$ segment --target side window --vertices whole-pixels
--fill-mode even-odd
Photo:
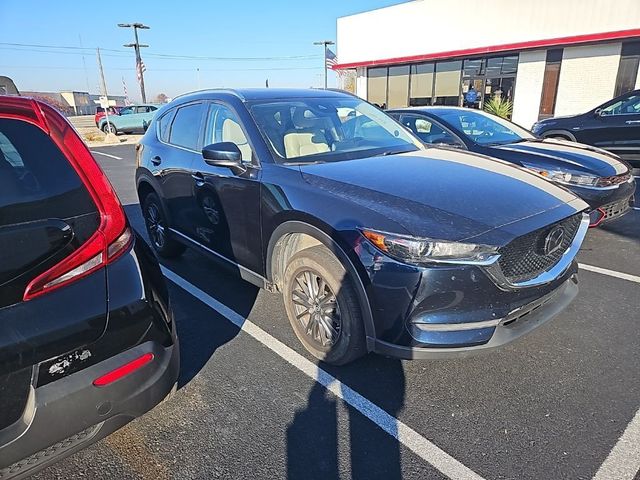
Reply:
[[[150,109],[146,106],[138,106],[136,110],[136,113],[140,114],[141,113],[147,113],[149,110]]]
[[[168,143],[169,139],[170,127],[176,111],[175,109],[166,113],[159,119],[158,123],[158,127],[157,134],[159,139],[163,142]]]
[[[604,116],[619,115],[640,114],[640,95],[631,95],[631,96],[624,98],[605,108],[601,109],[601,115]]]
[[[121,116],[124,115],[132,114],[134,110],[133,111],[134,107],[128,107],[121,109],[120,114]]]
[[[430,144],[460,145],[460,143],[456,137],[447,130],[423,117],[419,117],[415,115],[403,115],[401,123],[407,127],[421,140],[425,143]]]
[[[242,162],[252,162],[252,150],[236,116],[230,109],[222,105],[212,104],[209,111],[204,143],[206,144],[224,142],[232,142],[238,146],[242,154]]]
[[[186,148],[197,150],[198,146],[198,140],[202,116],[203,104],[198,103],[185,106],[177,109],[174,119],[171,126],[169,137],[169,143]]]
[[[150,112],[156,111],[158,108],[154,106],[149,106],[148,108],[147,106],[147,111]]]

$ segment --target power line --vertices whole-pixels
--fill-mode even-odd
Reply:
[[[161,53],[147,53],[146,56],[161,59],[171,59],[223,61],[265,61],[288,60],[308,60],[320,58],[322,56],[316,55],[273,56],[257,57],[235,57],[203,56],[185,55]],[[87,47],[38,44],[28,44],[8,42],[0,42],[0,45],[18,48],[2,48],[7,50],[24,51],[32,51],[44,53],[54,53],[67,54],[86,55],[94,49]],[[106,55],[102,52],[111,52],[121,54],[120,56],[124,56],[130,53],[125,50],[101,48],[102,56]],[[47,49],[72,50],[72,52],[65,52],[46,50],[31,50],[34,49]]]

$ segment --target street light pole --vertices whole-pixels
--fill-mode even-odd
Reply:
[[[324,40],[316,42],[312,43],[315,45],[319,45],[323,46],[323,59],[324,81],[324,89],[327,89],[327,76],[326,53],[328,45],[332,45],[336,44],[332,41],[328,40]]]
[[[148,29],[151,28],[141,23],[134,23],[132,24],[118,24],[118,27],[127,28],[133,28],[134,34],[135,43],[131,44],[125,44],[124,47],[133,47],[135,51],[136,61],[136,69],[139,79],[142,101],[144,103],[146,103],[146,96],[144,80],[144,73],[142,67],[142,61],[140,53],[140,47],[148,47],[148,45],[140,44],[139,42],[137,30],[140,29]]]

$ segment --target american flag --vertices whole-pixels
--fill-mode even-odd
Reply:
[[[335,53],[331,51],[328,47],[326,47],[325,52],[325,67],[329,69],[333,69],[334,66],[337,65],[337,57]]]
[[[338,63],[338,59],[335,53],[331,51],[327,46],[325,52],[325,68],[330,69],[335,71],[338,76],[341,77],[345,73],[341,70],[334,70],[334,68]]]
[[[136,66],[137,78],[140,83],[142,80],[142,74],[146,71],[146,67],[142,59],[140,59]]]

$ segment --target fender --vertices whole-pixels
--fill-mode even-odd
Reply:
[[[292,233],[301,233],[309,235],[313,237],[319,241],[332,251],[345,268],[354,281],[358,298],[360,302],[365,330],[368,351],[373,351],[375,342],[375,325],[373,321],[373,316],[370,303],[363,283],[362,278],[352,260],[343,248],[329,234],[317,227],[306,222],[295,220],[290,220],[279,225],[273,232],[270,238],[266,254],[266,276],[270,283],[273,279],[272,272],[272,258],[275,246],[278,240],[285,235]]]

